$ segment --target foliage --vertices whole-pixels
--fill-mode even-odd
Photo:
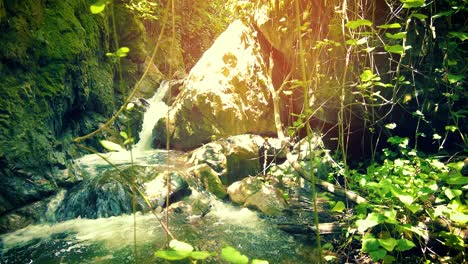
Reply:
[[[155,256],[159,258],[165,259],[171,261],[184,260],[182,259],[190,258],[195,264],[199,260],[204,260],[211,257],[216,256],[216,252],[199,251],[195,251],[193,246],[187,243],[183,242],[174,239],[170,241],[168,250],[159,250],[155,252]],[[221,258],[229,263],[238,264],[246,264],[250,262],[248,257],[244,255],[234,248],[229,246],[226,246],[221,249]],[[268,261],[256,259],[254,259],[249,263],[255,264],[268,264]]]
[[[352,171],[350,177],[350,188],[361,191],[370,200],[369,204],[361,204],[356,209],[357,215],[354,221],[356,229],[351,229],[350,233],[355,235],[354,238],[360,237],[362,245],[362,252],[369,254],[375,262],[383,259],[388,264],[398,259],[398,252],[410,250],[417,244],[427,248],[438,240],[444,245],[452,250],[452,261],[459,261],[466,257],[464,240],[459,231],[465,227],[468,221],[468,211],[466,189],[468,189],[468,178],[461,175],[460,170],[462,166],[460,163],[443,164],[435,158],[424,157],[415,150],[409,148],[409,142],[408,138],[392,137],[388,140],[397,151],[385,149],[384,154],[385,158],[381,164],[375,163],[368,167],[366,173]],[[437,223],[445,223],[441,228]]]

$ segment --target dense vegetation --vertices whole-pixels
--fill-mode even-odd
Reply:
[[[63,19],[79,20],[76,31],[95,32],[83,40],[68,31],[62,36],[48,35],[48,27],[60,27],[60,21],[42,20],[48,13],[30,17],[14,16],[7,26],[20,28],[17,35],[0,36],[6,46],[0,57],[5,63],[0,65],[2,83],[13,88],[1,90],[0,124],[17,117],[22,120],[17,131],[6,131],[15,141],[1,140],[0,164],[21,164],[25,167],[35,167],[26,158],[30,148],[14,145],[17,140],[33,141],[39,151],[51,152],[51,156],[34,162],[64,166],[66,158],[47,142],[58,144],[65,136],[67,144],[71,144],[71,137],[88,133],[95,128],[80,111],[85,108],[97,115],[92,121],[105,123],[97,131],[74,139],[75,144],[86,140],[89,145],[100,147],[91,138],[99,132],[104,148],[115,150],[132,145],[136,129],[126,120],[113,123],[120,113],[133,108],[131,101],[136,94],[145,96],[140,87],[150,68],[148,60],[158,67],[157,77],[179,78],[189,71],[213,41],[234,18],[240,19],[255,29],[266,52],[261,56],[267,61],[274,88],[270,91],[278,136],[282,140],[293,143],[305,138],[311,141],[314,133],[321,133],[332,153],[333,161],[327,175],[315,175],[313,168],[303,173],[312,183],[312,200],[316,203],[315,183],[324,180],[364,197],[366,202],[347,201],[335,203],[333,210],[346,216],[346,229],[337,242],[329,243],[317,233],[319,258],[323,261],[342,261],[350,259],[366,262],[393,263],[463,263],[466,259],[468,210],[467,201],[468,136],[466,75],[467,69],[467,2],[463,0],[426,1],[422,0],[383,0],[379,1],[347,0],[312,1],[304,0],[218,1],[156,1],[144,0],[112,1],[100,0],[89,6],[95,18],[89,21],[78,14],[64,14]],[[214,253],[194,250],[192,245],[173,239],[168,250],[159,250],[155,256],[169,260],[190,259],[194,262],[208,258]],[[54,113],[61,117],[41,116],[41,127],[62,132],[57,135],[35,134],[32,119],[37,117],[14,111],[14,107],[34,100],[35,104],[24,107],[24,111]],[[221,254],[226,261],[234,263],[248,263],[250,258],[226,246]],[[54,109],[45,100],[52,96],[56,98],[72,92],[63,89],[73,90],[76,94]],[[91,82],[112,74],[113,81],[105,84],[105,89],[92,89],[98,86]],[[27,195],[16,205],[3,206],[1,212],[37,199],[37,195]],[[90,55],[83,58],[69,57],[68,49]],[[40,28],[32,34],[22,28],[25,23]],[[26,50],[36,45],[44,46],[35,50],[33,58],[28,58]],[[53,85],[56,78],[69,80],[68,86]],[[53,121],[63,117],[71,118],[72,122],[59,122],[59,128]],[[0,23],[7,15],[3,13],[4,1],[0,1]],[[24,72],[20,86],[12,76]],[[10,12],[30,12],[16,9],[7,0]],[[52,192],[53,186],[44,186],[39,192]],[[29,45],[15,46],[11,40],[17,40]],[[86,1],[75,1],[87,7]],[[251,263],[263,263],[261,259]],[[91,50],[100,50],[100,55]]]

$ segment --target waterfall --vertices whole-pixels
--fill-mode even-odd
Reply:
[[[158,121],[160,119],[166,115],[168,110],[168,106],[166,104],[163,100],[163,98],[167,92],[167,91],[170,86],[170,81],[163,81],[156,92],[153,97],[149,100],[150,106],[147,110],[144,116],[143,122],[142,129],[139,134],[140,139],[134,148],[137,151],[144,151],[152,149],[152,131],[154,126]]]

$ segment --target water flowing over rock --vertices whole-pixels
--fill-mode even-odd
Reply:
[[[181,90],[169,112],[169,124],[170,146],[175,149],[189,149],[210,141],[213,136],[220,138],[228,136],[249,133],[267,135],[276,134],[268,89],[268,85],[272,85],[261,52],[256,33],[249,27],[238,21],[234,21],[219,37],[208,51],[203,56],[190,72]],[[166,145],[166,119],[161,119],[155,126],[153,133],[155,140],[155,146]]]

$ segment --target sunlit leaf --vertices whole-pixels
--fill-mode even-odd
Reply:
[[[251,263],[252,264],[269,264],[269,262],[265,260],[255,259],[253,259]]]
[[[401,0],[399,1],[403,3],[403,8],[416,8],[421,7],[425,5],[425,0]]]
[[[398,23],[394,23],[390,24],[384,24],[376,27],[383,29],[392,29],[401,28],[401,25]]]
[[[398,44],[399,45],[385,45],[384,48],[387,52],[399,54],[403,54],[405,49],[402,47],[404,46],[402,46]]]
[[[191,252],[194,250],[193,246],[187,243],[179,241],[175,239],[174,239],[170,241],[169,246],[171,248],[174,250],[179,251]]]
[[[391,238],[379,239],[378,240],[379,244],[385,249],[390,252],[393,251],[393,250],[397,244],[397,240],[393,238],[389,237]]]
[[[354,30],[361,26],[372,26],[372,22],[368,20],[364,19],[357,19],[359,20],[355,20],[347,22],[345,25],[347,27]]]
[[[445,130],[447,131],[451,131],[452,133],[456,131],[457,129],[457,127],[452,125],[448,126],[445,126]]]
[[[386,128],[391,130],[396,128],[398,126],[394,123],[390,123],[385,125]]]
[[[128,47],[122,47],[120,48],[115,52],[116,56],[120,57],[124,57],[127,56],[127,55],[130,50]]]
[[[331,255],[326,255],[328,256],[324,256],[324,259],[327,261],[332,261],[336,259],[338,257]]]
[[[126,109],[128,111],[130,111],[134,108],[135,104],[133,103],[128,103]]]
[[[436,140],[440,140],[442,138],[439,134],[435,133],[433,135],[433,139]]]
[[[444,192],[444,193],[447,197],[450,200],[454,199],[456,197],[460,196],[462,193],[462,191],[457,189],[454,189],[446,188]]]
[[[346,208],[343,202],[342,201],[338,201],[335,205],[331,210],[333,212],[342,212]]]
[[[128,139],[128,136],[126,132],[122,131],[119,133],[124,139]]]
[[[400,32],[393,34],[387,32],[386,34],[385,32],[385,36],[391,39],[403,39],[405,38],[407,33],[405,32]]]
[[[190,253],[190,258],[197,260],[202,260],[206,259],[211,256],[212,256],[212,253],[205,251],[194,251]]]
[[[103,12],[105,8],[107,3],[108,3],[108,0],[98,0],[98,1],[90,6],[90,10],[92,14],[97,14]]]
[[[222,258],[227,261],[231,263],[240,264],[245,264],[249,262],[249,260],[247,256],[243,255],[238,251],[235,248],[231,247],[227,246],[229,247],[224,247],[221,252]]]
[[[185,258],[189,257],[190,253],[191,252],[187,252],[172,250],[159,250],[155,252],[155,255],[156,257],[172,261],[185,259]]]
[[[379,224],[383,222],[384,221],[384,217],[382,215],[374,213],[370,213],[366,218],[367,219],[361,219],[356,221],[356,224],[358,228],[358,231],[362,233],[366,231],[366,230]]]
[[[405,207],[409,210],[414,214],[423,209],[421,205],[415,204],[410,204],[404,203]]]
[[[449,216],[451,220],[461,224],[466,224],[468,221],[468,215],[460,212],[451,212]]]
[[[102,146],[106,149],[110,151],[123,151],[124,149],[123,147],[116,143],[106,140],[101,140],[100,142]]]
[[[403,238],[404,239],[398,239],[397,242],[396,250],[399,251],[404,251],[412,249],[416,245],[413,242],[407,239]]]

